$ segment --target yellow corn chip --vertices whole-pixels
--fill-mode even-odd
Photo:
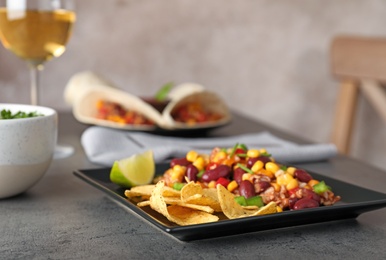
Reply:
[[[154,189],[155,185],[140,185],[142,186],[137,186],[133,187],[129,190],[125,190],[125,193],[124,193],[126,197],[131,199],[132,198],[140,197],[145,200],[150,198],[152,190]]]
[[[150,206],[150,201],[148,200],[144,201],[142,201],[137,203],[137,206],[141,207]]]
[[[190,208],[183,207],[176,205],[172,205],[167,208],[168,210],[169,215],[168,219],[173,222],[177,223],[179,225],[184,226],[189,225],[206,223],[211,222],[215,222],[219,220],[220,219],[216,216],[202,211],[198,211]]]
[[[234,195],[221,185],[217,185],[217,191],[221,207],[224,215],[230,219],[240,218],[245,217],[254,216],[273,213],[276,212],[276,203],[272,202],[268,204],[260,209],[245,209],[234,200]]]
[[[181,190],[181,198],[183,202],[191,204],[195,204],[203,206],[209,206],[217,212],[221,212],[221,207],[219,201],[217,197],[217,194],[215,189],[203,189],[201,185],[199,184],[195,184],[194,182],[190,182],[184,186]]]
[[[199,210],[195,210],[191,208],[184,207],[177,205],[173,205],[168,207],[163,194],[163,190],[165,186],[164,181],[159,181],[156,185],[152,192],[150,199],[150,207],[163,215],[170,221],[182,226],[194,224],[206,223],[209,222],[218,221],[218,217],[209,213]]]

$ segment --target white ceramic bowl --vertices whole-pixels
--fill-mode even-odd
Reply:
[[[21,193],[27,190],[37,183],[43,176],[47,170],[52,160],[57,139],[57,114],[55,110],[46,107],[15,104],[4,104],[0,103],[0,112],[3,110],[9,110],[13,113],[20,111],[28,113],[35,112],[44,116],[15,119],[0,119],[0,199],[13,196]]]

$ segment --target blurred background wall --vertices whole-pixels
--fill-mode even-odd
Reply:
[[[338,83],[331,75],[329,69],[329,49],[332,38],[340,34],[351,34],[369,36],[386,36],[386,1],[382,0],[243,0],[235,1],[213,0],[108,0],[77,0],[77,23],[66,52],[59,58],[48,62],[41,78],[41,104],[61,110],[71,110],[62,97],[68,79],[76,73],[87,70],[95,71],[125,90],[138,95],[154,94],[160,86],[171,81],[176,83],[197,82],[222,95],[232,109],[309,140],[317,142],[329,142],[336,100]],[[365,100],[361,99],[352,153],[354,157],[385,169],[386,141],[386,125]],[[0,102],[17,103],[29,103],[29,76],[26,65],[12,54],[0,47]]]

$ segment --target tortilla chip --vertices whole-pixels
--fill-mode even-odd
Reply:
[[[222,212],[221,207],[218,199],[216,190],[214,189],[203,189],[201,185],[199,184],[195,184],[194,182],[190,182],[184,186],[181,190],[181,198],[183,202],[191,204],[195,204],[203,206],[208,206],[217,212]]]
[[[154,189],[156,185],[140,185],[142,186],[137,186],[133,187],[129,190],[125,190],[125,196],[130,199],[134,201],[138,202],[146,200],[149,200],[153,190]],[[163,196],[168,197],[179,197],[180,195],[180,191],[178,191],[170,187],[165,186],[163,190]]]
[[[180,191],[174,189],[174,188],[166,186],[164,186],[162,195],[166,197],[180,197],[181,193]]]
[[[203,188],[202,187],[200,184],[195,184],[194,182],[190,182],[185,185],[184,186],[181,190],[181,200],[184,201],[190,197],[199,194],[201,195],[202,193]]]
[[[140,207],[150,206],[150,201],[148,200],[144,201],[142,201],[137,203],[137,206]]]
[[[174,222],[179,225],[183,226],[197,224],[212,222],[216,222],[220,219],[216,216],[202,211],[198,211],[190,208],[182,207],[177,205],[173,205],[166,208],[168,209],[169,217],[167,217],[170,221]]]
[[[259,207],[257,206],[250,205],[252,206],[242,206],[243,209],[248,210],[255,210],[259,209]]]
[[[148,200],[150,198],[152,190],[154,189],[155,185],[140,185],[142,186],[137,186],[133,187],[129,190],[125,190],[125,193],[124,193],[126,197],[131,199],[140,197],[141,198],[144,200]]]
[[[276,203],[272,202],[263,207],[259,209],[245,209],[234,200],[234,195],[221,185],[217,185],[217,191],[221,207],[224,215],[230,219],[234,219],[238,218],[268,214],[276,212]]]
[[[168,207],[163,194],[163,190],[165,186],[164,182],[160,180],[156,185],[152,192],[150,199],[150,207],[163,215],[170,221],[182,226],[194,224],[206,223],[209,222],[218,221],[218,217],[209,213],[192,209],[190,208],[184,207],[177,205],[173,205]]]
[[[218,200],[215,200],[209,197],[201,196],[193,196],[189,198],[185,201],[185,202],[189,204],[194,204],[203,206],[207,206],[211,208],[215,211],[218,212],[222,212],[220,204]]]
[[[256,215],[263,215],[277,213],[277,205],[274,201],[270,202],[266,205],[258,210],[256,213]]]

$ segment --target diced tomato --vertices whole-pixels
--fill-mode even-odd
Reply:
[[[210,162],[206,167],[205,169],[207,170],[211,170],[217,167],[219,164],[215,162]]]
[[[247,152],[245,150],[241,148],[237,148],[235,151],[236,156],[237,155],[240,154],[244,154]]]
[[[288,192],[290,196],[296,193],[299,189],[299,187],[295,187],[297,188],[294,188],[290,190],[288,190]]]
[[[225,187],[227,187],[227,186],[230,182],[230,180],[223,177],[220,177],[216,182],[216,186],[219,184]]]

